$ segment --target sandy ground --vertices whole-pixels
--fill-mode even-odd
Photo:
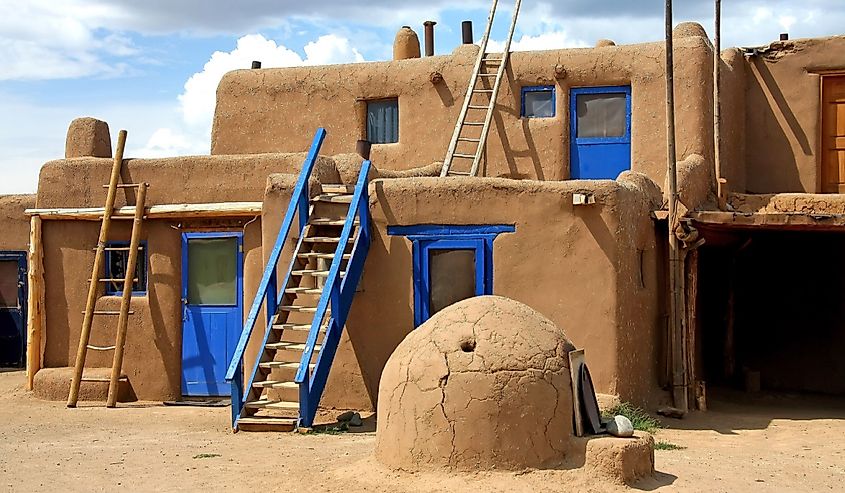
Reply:
[[[230,433],[228,425],[229,408],[172,408],[153,403],[128,405],[112,411],[92,402],[72,411],[60,403],[38,401],[21,389],[24,380],[22,372],[0,372],[0,491],[290,491],[335,492],[379,491],[390,492],[460,492],[631,491],[622,485],[607,484],[576,471],[526,471],[518,473],[486,473],[467,476],[397,473],[385,470],[370,459],[375,439],[372,421],[358,433],[301,435]],[[657,477],[634,485],[634,489],[653,491],[845,491],[845,401],[765,396],[738,403],[735,395],[726,401],[711,403],[713,411],[670,423],[674,428],[660,431],[655,438],[688,448],[656,452]]]

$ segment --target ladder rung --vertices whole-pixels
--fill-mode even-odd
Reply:
[[[124,278],[117,279],[109,278],[105,278],[103,279],[98,279],[97,282],[125,282]],[[131,280],[133,281],[131,282],[137,282],[140,280],[136,278],[135,278]],[[91,282],[90,278],[88,282]]]
[[[491,89],[476,89],[472,91],[473,93],[488,94],[492,94],[494,91]]]
[[[457,139],[458,141],[465,142],[480,143],[482,139],[468,138],[461,137]]]
[[[485,124],[482,122],[463,122],[463,125],[466,126],[482,126],[482,128]]]
[[[131,184],[118,184],[117,183],[116,188],[137,188],[141,186],[141,184],[133,183],[129,183]],[[105,189],[109,189],[109,184],[108,186],[107,184],[102,186]],[[149,184],[146,185],[149,187]]]
[[[132,251],[131,247],[106,247],[102,250],[107,251]],[[142,251],[143,247],[139,246],[137,251]],[[93,250],[95,251],[97,250],[96,246]]]
[[[86,345],[87,349],[97,351],[108,351],[115,350],[117,346],[104,346]]]
[[[454,156],[453,157],[468,159],[475,159],[476,155],[472,155],[456,153],[452,155]]]
[[[466,172],[454,171],[450,170],[448,174],[448,176],[471,176],[471,174],[470,172]]]
[[[475,110],[488,110],[489,108],[489,106],[481,106],[471,105],[467,108]]]
[[[479,77],[497,77],[498,75],[497,73],[489,74],[483,73],[485,74],[479,74]]]
[[[121,315],[119,311],[95,311],[94,310],[93,315],[115,316],[117,316]],[[126,313],[129,315],[134,315],[134,311],[131,310]],[[83,314],[87,313],[83,311],[82,314]]]

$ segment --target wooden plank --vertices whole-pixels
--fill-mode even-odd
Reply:
[[[28,332],[27,343],[27,364],[26,369],[28,390],[33,390],[35,374],[41,369],[43,362],[43,335],[46,313],[44,309],[44,299],[45,295],[44,284],[42,230],[42,222],[40,217],[34,216],[31,220],[29,249],[28,254],[28,271],[27,328]]]
[[[687,253],[685,290],[686,288],[686,332],[687,342],[685,346],[688,372],[688,382],[695,382],[699,379],[697,351],[697,341],[699,328],[698,317],[699,296],[698,285],[699,257],[699,251],[695,249]],[[688,387],[689,394],[688,399],[697,409],[697,388],[694,384]]]
[[[145,207],[145,219],[174,219],[197,218],[236,217],[254,217],[260,215],[262,211],[262,202],[230,202],[226,203],[177,204],[157,205]],[[32,216],[38,216],[46,220],[80,220],[101,221],[105,212],[104,208],[60,208],[58,209],[26,209],[25,214]],[[135,206],[114,208],[113,219],[134,219]]]
[[[584,428],[583,417],[581,411],[582,406],[581,397],[581,393],[578,388],[578,383],[580,380],[580,368],[585,362],[585,351],[582,349],[569,351],[569,364],[571,379],[573,402],[573,410],[574,428],[575,436],[580,437],[584,436],[585,432]]]

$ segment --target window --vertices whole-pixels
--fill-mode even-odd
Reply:
[[[531,118],[551,118],[556,115],[555,86],[532,86],[532,87],[522,87],[522,117]]]
[[[399,112],[398,99],[394,98],[367,102],[367,140],[374,144],[380,144],[397,143],[399,140]]]
[[[123,293],[123,279],[125,278],[129,256],[129,243],[111,243],[107,245],[106,258],[105,277],[114,280],[106,283],[105,294],[108,295],[121,296]],[[132,290],[134,295],[146,295],[147,287],[147,247],[145,241],[139,248],[136,264],[135,275]]]
[[[590,94],[578,95],[576,108],[577,118],[577,138],[617,138],[625,136],[627,132],[627,112],[628,98],[626,93]]]
[[[489,295],[493,293],[493,242],[499,234],[515,232],[514,226],[504,225],[474,225],[458,226],[421,225],[389,227],[387,234],[405,236],[413,242],[413,268],[415,311],[415,326],[419,326],[440,310],[460,301],[474,296]]]

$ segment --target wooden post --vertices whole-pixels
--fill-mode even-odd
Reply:
[[[666,0],[665,11],[665,25],[666,45],[667,145],[669,208],[669,236],[670,330],[672,337],[672,356],[673,374],[672,381],[674,406],[683,412],[688,411],[686,359],[684,344],[683,261],[678,240],[675,231],[679,224],[678,210],[677,169],[674,100],[673,25],[672,0]]]
[[[122,295],[113,362],[107,399],[107,407],[112,408],[116,406],[119,387],[119,380],[122,368],[130,305],[141,238],[142,225],[144,214],[147,189],[148,185],[142,182],[138,188],[136,200],[136,210],[133,225]]]
[[[45,295],[44,288],[43,259],[42,232],[42,222],[40,217],[34,216],[31,218],[30,241],[28,256],[28,293],[27,328],[28,332],[27,343],[27,390],[34,390],[34,376],[42,368],[42,343],[44,336],[45,319],[44,300]]]
[[[686,364],[688,372],[688,398],[697,409],[698,401],[697,396],[699,374],[697,370],[697,357],[696,344],[698,328],[698,291],[699,253],[698,249],[693,249],[686,254],[686,292],[685,296],[686,310]]]
[[[722,210],[727,210],[727,181],[723,176],[722,172],[721,151],[721,52],[721,0],[715,0],[714,56],[714,79],[713,83],[714,111],[714,155],[715,175],[719,208]]]
[[[78,348],[73,377],[68,398],[67,407],[76,407],[87,351],[87,347],[89,343],[94,311],[99,290],[99,280],[104,258],[104,251],[109,236],[109,232],[117,191],[117,186],[121,171],[127,135],[126,130],[120,130],[109,186],[107,198],[104,210],[103,220],[97,246],[91,275],[84,319]]]

